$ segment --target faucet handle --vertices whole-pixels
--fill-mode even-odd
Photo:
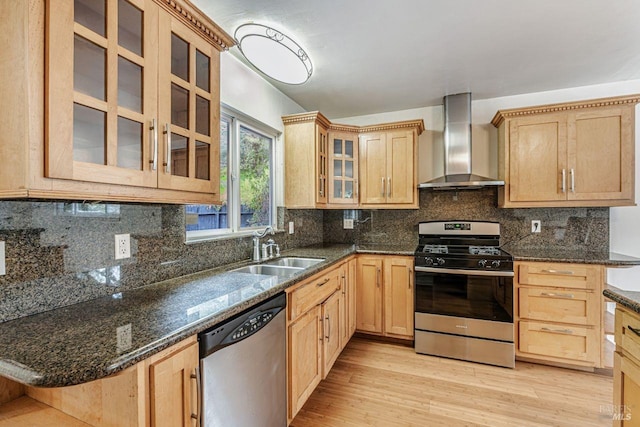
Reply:
[[[275,241],[273,239],[269,238],[267,241],[267,244],[275,244]]]

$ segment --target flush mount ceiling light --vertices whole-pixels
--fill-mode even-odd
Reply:
[[[245,57],[253,66],[266,75],[278,81],[289,84],[303,84],[310,78],[313,68],[307,53],[299,44],[281,32],[265,25],[252,23],[248,23],[238,27],[234,33],[234,37],[240,50]]]

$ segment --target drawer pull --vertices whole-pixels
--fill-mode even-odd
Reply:
[[[571,294],[563,294],[553,293],[543,292],[542,291],[541,296],[545,296],[558,298],[562,298],[573,299],[575,295]]]
[[[325,278],[325,280],[316,284],[317,287],[320,287],[324,285],[329,282],[330,278]]]
[[[567,270],[562,270],[544,269],[546,270],[541,270],[542,273],[556,274],[567,275],[573,275],[574,273],[573,271]]]
[[[573,331],[570,329],[553,329],[545,327],[542,327],[541,330],[547,332],[557,333],[562,334],[573,334]]]
[[[629,325],[628,324],[627,329],[628,329],[632,332],[638,336],[640,336],[640,330],[634,328]]]

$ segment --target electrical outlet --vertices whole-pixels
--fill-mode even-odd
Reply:
[[[115,259],[121,259],[130,258],[131,254],[130,249],[130,234],[116,234],[115,237]]]
[[[132,336],[131,323],[121,326],[116,329],[117,341],[117,351],[120,352],[128,350],[132,347]]]
[[[531,223],[531,232],[534,233],[540,233],[541,231],[541,221],[539,220],[532,220]]]
[[[6,274],[5,255],[5,243],[4,241],[0,241],[0,276],[1,276]]]
[[[353,229],[354,227],[354,220],[352,219],[343,219],[343,228],[346,229]]]
[[[288,224],[289,230],[289,234],[294,234],[294,222],[292,221],[291,220]]]

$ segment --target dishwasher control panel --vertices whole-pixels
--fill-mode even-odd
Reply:
[[[233,332],[231,335],[232,341],[235,340],[240,339],[256,331],[271,320],[274,315],[272,312],[267,312],[263,313],[259,313],[253,317],[249,319],[235,330]]]

